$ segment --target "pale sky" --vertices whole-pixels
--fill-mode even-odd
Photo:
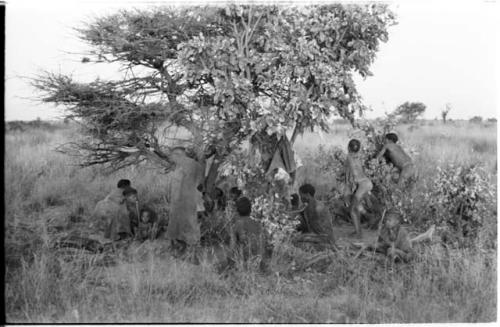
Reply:
[[[391,111],[405,101],[422,101],[427,107],[425,118],[432,119],[439,115],[447,102],[453,104],[449,116],[454,119],[467,119],[478,114],[486,118],[495,117],[498,103],[498,35],[499,5],[497,0],[439,1],[413,0],[409,1],[391,1],[391,5],[398,17],[398,25],[389,28],[389,41],[382,44],[371,70],[374,75],[364,80],[357,78],[356,82],[365,104],[375,108],[367,117],[383,116],[384,111]],[[5,120],[53,119],[61,116],[61,111],[48,104],[41,104],[30,99],[35,92],[20,76],[30,76],[42,70],[74,74],[75,78],[87,81],[99,76],[103,78],[113,76],[114,68],[103,65],[85,64],[80,63],[82,56],[73,54],[89,49],[77,39],[72,27],[78,27],[90,17],[106,14],[124,8],[144,7],[161,4],[161,1],[100,0],[44,1],[15,0],[7,2],[6,13],[6,69]],[[191,1],[175,1],[166,2],[187,4]],[[252,1],[267,3],[271,1]]]

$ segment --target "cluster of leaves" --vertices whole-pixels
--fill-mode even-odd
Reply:
[[[308,128],[328,129],[327,120],[332,114],[353,121],[355,113],[363,111],[352,76],[355,71],[364,77],[370,75],[369,68],[374,59],[380,43],[388,40],[387,28],[395,23],[394,16],[385,4],[369,4],[363,5],[339,4],[299,7],[231,5],[219,7],[194,7],[178,9],[157,8],[153,10],[122,11],[116,14],[97,18],[78,31],[81,38],[93,48],[83,62],[119,63],[124,73],[122,80],[110,81],[97,80],[86,84],[74,81],[72,77],[47,73],[34,79],[34,85],[43,92],[42,101],[65,105],[72,116],[80,120],[96,138],[83,143],[82,154],[92,158],[83,164],[90,165],[125,160],[126,155],[134,160],[168,160],[169,147],[159,141],[162,130],[173,125],[185,127],[192,133],[191,145],[200,156],[210,147],[221,161],[241,145],[242,141],[260,133],[279,136],[289,129],[294,129],[294,136]],[[135,152],[119,152],[124,147],[135,147]]]
[[[267,234],[272,245],[276,247],[290,240],[291,236],[296,232],[296,228],[299,222],[298,220],[292,220],[286,212],[285,204],[281,201],[279,193],[271,191],[270,193],[264,194],[254,199],[252,203],[252,213],[251,217],[261,222]]]
[[[260,162],[253,162],[246,157],[246,153],[242,152],[233,152],[229,156],[227,161],[221,167],[221,174],[224,176],[232,176],[236,178],[238,186],[242,188],[244,195],[251,199],[252,203],[252,211],[251,218],[255,219],[261,223],[272,244],[276,246],[288,240],[296,229],[298,221],[291,220],[287,211],[286,202],[283,201],[283,193],[279,183],[270,180],[265,176],[265,172]]]
[[[472,239],[477,237],[478,231],[483,224],[485,217],[493,215],[490,208],[495,201],[493,194],[490,187],[490,178],[484,169],[477,165],[465,166],[466,167],[451,164],[444,168],[438,167],[437,174],[430,197],[430,203],[434,211],[433,218],[436,224],[448,226],[461,237]]]

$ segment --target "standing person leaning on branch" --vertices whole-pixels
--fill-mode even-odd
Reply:
[[[351,235],[357,238],[362,238],[362,231],[360,222],[361,214],[365,212],[362,202],[363,198],[369,194],[373,187],[373,185],[369,178],[364,173],[359,156],[359,152],[361,147],[360,141],[356,139],[351,139],[348,144],[348,154],[345,163],[345,179],[344,198],[346,202],[349,202],[349,211],[355,230]]]
[[[398,141],[398,136],[394,133],[388,133],[385,137],[386,142],[384,146],[375,159],[380,160],[383,156],[387,158],[389,162],[393,164],[399,171],[398,185],[401,189],[403,187],[406,181],[412,178],[416,178],[416,170],[411,158],[405,152],[400,145],[396,144]]]

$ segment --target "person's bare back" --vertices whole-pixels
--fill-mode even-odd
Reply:
[[[401,171],[405,166],[412,163],[412,160],[398,144],[391,143],[387,143],[384,147],[384,149],[380,152],[385,152],[391,163]]]
[[[403,187],[407,181],[413,178],[417,178],[417,174],[411,158],[406,153],[396,142],[398,141],[397,135],[393,133],[388,133],[386,136],[386,142],[384,146],[375,159],[380,160],[382,156],[386,157],[394,166],[398,168],[400,174],[398,179],[398,183],[399,187]]]

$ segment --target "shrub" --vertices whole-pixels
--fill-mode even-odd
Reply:
[[[484,119],[480,116],[476,116],[472,117],[469,121],[472,123],[481,123],[483,120]]]
[[[464,166],[458,166],[451,164],[443,168],[437,167],[437,176],[434,182],[430,202],[434,211],[433,220],[436,224],[448,226],[458,237],[471,241],[475,240],[481,227],[483,224],[484,218],[492,215],[489,205],[494,204],[495,200],[490,189],[489,177],[482,167],[476,165]]]

